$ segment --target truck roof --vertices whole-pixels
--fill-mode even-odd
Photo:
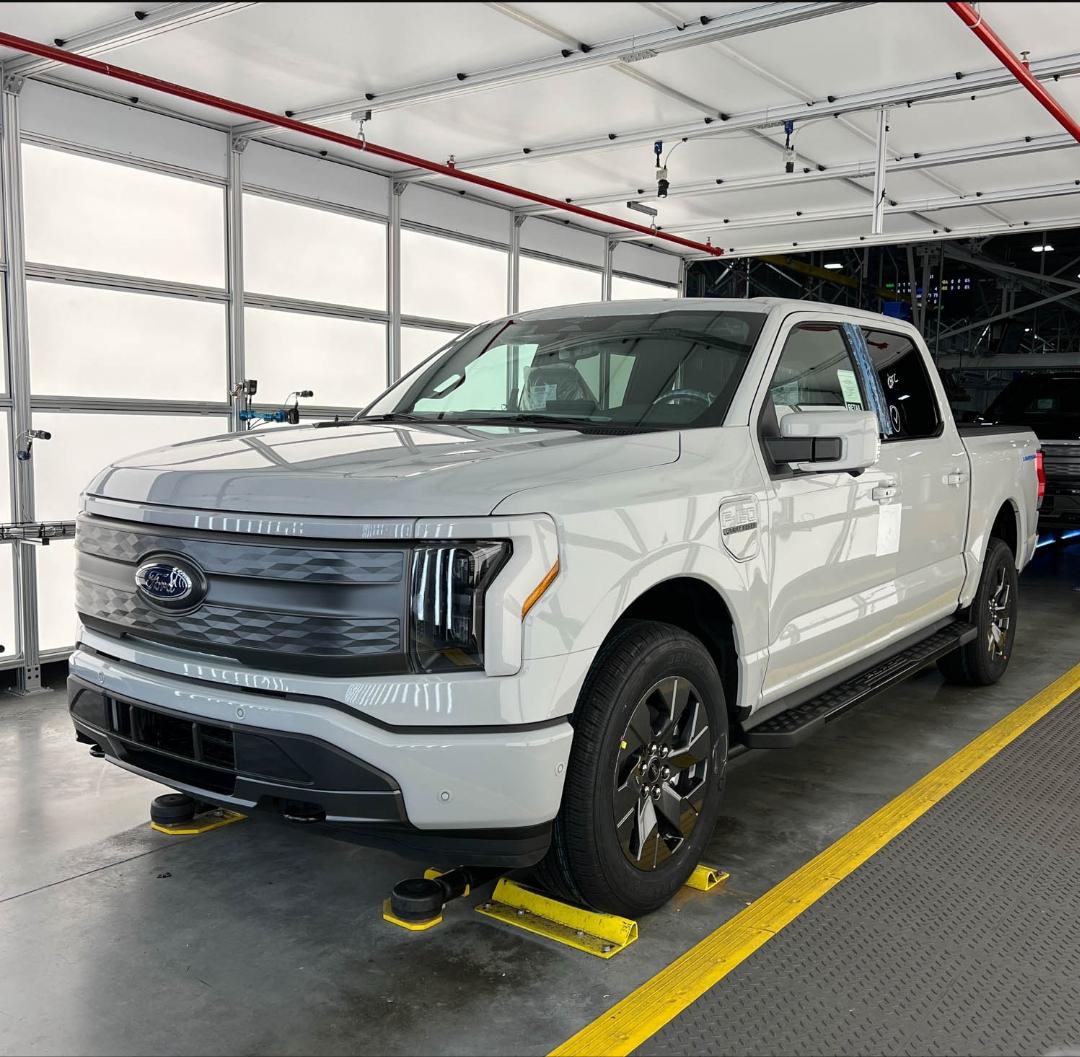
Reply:
[[[565,317],[569,312],[587,318],[598,318],[609,315],[647,314],[672,309],[677,306],[701,310],[727,310],[768,314],[775,311],[785,314],[789,312],[813,310],[853,317],[875,323],[885,320],[892,326],[912,327],[906,321],[868,311],[821,302],[787,298],[757,297],[753,298],[676,298],[607,301],[555,306],[515,313],[514,317],[529,320],[557,319]]]

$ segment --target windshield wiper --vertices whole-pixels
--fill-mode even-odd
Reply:
[[[447,419],[446,422],[459,425],[512,426],[521,425],[557,429],[569,429],[584,432],[606,432],[614,430],[621,432],[643,430],[650,427],[638,427],[635,423],[627,424],[612,422],[598,422],[583,418],[535,413],[492,413],[494,414],[471,415],[466,418]]]

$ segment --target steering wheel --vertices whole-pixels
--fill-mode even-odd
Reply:
[[[714,394],[695,389],[684,388],[672,390],[663,394],[654,400],[651,406],[656,406],[671,403],[675,403],[686,399],[698,401],[706,407],[711,406],[715,398]]]

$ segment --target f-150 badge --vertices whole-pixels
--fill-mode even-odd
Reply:
[[[720,532],[725,548],[737,561],[748,561],[757,555],[759,546],[757,502],[753,497],[744,496],[730,499],[723,502],[719,509]]]

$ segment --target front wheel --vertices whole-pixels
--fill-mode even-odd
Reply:
[[[961,685],[984,686],[994,684],[1001,678],[1008,666],[1016,631],[1018,604],[1018,577],[1012,552],[1006,543],[993,536],[989,542],[977,591],[971,605],[969,619],[977,628],[976,637],[969,643],[941,659],[937,665],[947,681]]]
[[[561,897],[601,910],[633,917],[659,908],[679,890],[699,861],[716,823],[726,763],[728,720],[722,684],[713,659],[699,640],[676,626],[654,622],[634,621],[620,625],[600,650],[581,694],[561,810],[555,822],[551,849],[537,872],[540,881]]]

